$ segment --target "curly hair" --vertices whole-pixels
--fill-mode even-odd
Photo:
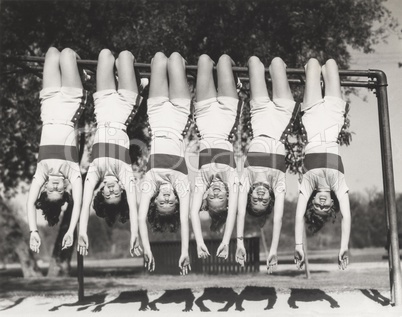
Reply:
[[[61,213],[62,206],[67,202],[68,204],[67,208],[72,208],[73,202],[72,196],[68,192],[64,192],[64,193],[61,199],[54,201],[48,199],[48,195],[46,191],[45,191],[40,194],[38,199],[36,200],[35,205],[36,208],[42,210],[42,213],[49,226],[53,226],[59,222],[59,218]]]
[[[308,223],[308,230],[313,234],[319,231],[325,224],[327,222],[331,219],[334,224],[336,217],[336,213],[338,213],[340,209],[339,206],[339,202],[334,192],[332,191],[330,192],[331,198],[335,202],[330,208],[327,215],[319,215],[315,212],[315,208],[313,204],[313,200],[318,191],[314,190],[309,199],[307,205],[306,212],[304,216],[306,225]]]
[[[180,215],[179,208],[180,204],[179,199],[177,192],[173,188],[173,192],[178,202],[175,205],[175,209],[173,213],[167,214],[159,212],[156,205],[155,200],[159,193],[158,189],[155,194],[151,197],[147,218],[153,232],[163,232],[168,231],[172,233],[176,232],[180,226]]]
[[[125,190],[122,191],[121,196],[121,200],[116,204],[107,204],[101,190],[95,195],[93,202],[93,207],[95,211],[97,216],[101,218],[104,218],[108,226],[113,226],[119,216],[119,221],[124,224],[129,218],[129,208],[127,200],[127,195]]]
[[[217,209],[213,210],[209,208],[208,211],[209,215],[211,219],[210,230],[214,232],[218,232],[223,226],[226,222],[228,214],[228,210],[226,206],[224,209]]]
[[[268,217],[272,212],[273,207],[275,202],[275,195],[273,190],[272,187],[264,183],[256,183],[251,186],[249,191],[247,200],[246,211],[249,215],[260,219],[259,224],[261,228],[264,226]],[[251,202],[252,197],[252,193],[255,188],[261,185],[268,189],[270,199],[266,208],[263,212],[255,212],[253,209]]]

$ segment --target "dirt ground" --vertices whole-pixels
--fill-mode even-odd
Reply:
[[[339,271],[335,263],[319,263],[310,265],[311,279],[306,279],[304,272],[298,271],[290,264],[281,264],[273,275],[267,275],[263,265],[259,273],[235,275],[209,275],[191,274],[187,276],[159,275],[151,275],[131,268],[131,275],[126,266],[120,265],[121,274],[105,271],[104,275],[86,274],[84,282],[85,294],[83,301],[78,302],[78,284],[76,278],[36,279],[25,279],[4,273],[0,274],[0,316],[95,316],[112,316],[117,313],[119,317],[128,316],[177,316],[181,315],[194,316],[204,315],[205,311],[211,311],[208,315],[273,316],[402,316],[402,308],[394,307],[390,302],[389,279],[387,261],[365,263],[352,263],[346,271]],[[87,262],[87,271],[96,271],[97,266],[95,261],[92,266]],[[113,263],[115,267],[119,267],[119,263]]]

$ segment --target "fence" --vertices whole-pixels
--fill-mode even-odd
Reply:
[[[195,240],[191,240],[189,246],[189,254],[191,262],[192,273],[217,274],[231,274],[255,272],[259,272],[260,259],[259,256],[260,249],[259,244],[260,237],[244,238],[244,243],[247,254],[247,261],[243,268],[235,261],[236,253],[236,239],[231,239],[229,246],[229,257],[225,260],[216,256],[216,251],[222,240],[216,239],[205,240],[205,244],[212,255],[205,259],[199,259],[197,253],[197,248]],[[179,269],[178,265],[181,249],[181,241],[156,241],[151,243],[151,247],[155,260],[156,265],[154,274],[179,274]]]

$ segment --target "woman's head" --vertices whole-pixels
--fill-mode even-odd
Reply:
[[[116,197],[114,193],[110,193],[108,189],[106,189],[107,194],[105,196],[105,190],[99,190],[97,194],[95,195],[93,203],[93,207],[98,217],[105,218],[106,223],[111,226],[115,223],[118,217],[121,223],[125,223],[129,218],[129,209],[126,192],[123,188],[120,192]]]
[[[328,220],[332,218],[334,222],[336,214],[339,210],[339,203],[337,199],[335,194],[331,191],[320,191],[314,190],[308,201],[305,216],[305,220],[308,225],[308,229],[313,233],[318,232],[325,224]]]
[[[35,205],[36,208],[42,210],[43,215],[49,226],[53,226],[59,222],[59,218],[63,207],[66,202],[68,207],[72,208],[73,201],[71,195],[67,192],[63,190],[62,194],[59,194],[56,199],[55,195],[51,195],[51,198],[49,198],[48,191],[45,189],[40,195],[38,199],[36,200]]]
[[[252,185],[249,191],[248,196],[246,210],[248,214],[254,217],[261,219],[260,226],[263,227],[266,221],[267,217],[271,214],[275,201],[275,196],[272,187],[265,183],[258,182]]]
[[[63,200],[63,197],[66,192],[66,187],[67,189],[66,183],[64,177],[54,176],[49,176],[49,179],[47,180],[43,186],[43,192],[46,192],[47,196],[47,200],[50,201],[55,202]]]
[[[228,202],[228,188],[226,184],[221,180],[216,178],[216,179],[212,180],[211,184],[207,191],[206,201],[208,208],[209,211],[213,211],[218,213],[222,211],[227,210]]]
[[[211,219],[210,230],[215,232],[220,230],[226,222],[227,217],[228,213],[228,197],[229,193],[227,185],[223,181],[219,179],[214,179],[211,183],[206,193],[206,196],[203,202],[202,210],[207,210]]]
[[[112,205],[116,205],[120,203],[122,199],[122,194],[124,190],[123,186],[115,176],[105,176],[102,182],[101,189],[100,187],[100,192],[104,198],[104,203],[107,204]]]
[[[166,215],[173,214],[177,209],[179,204],[179,200],[176,192],[173,187],[170,183],[160,184],[158,191],[156,193],[153,198],[155,206],[155,207],[159,213]]]
[[[156,192],[151,199],[148,214],[148,221],[151,225],[152,231],[157,232],[162,232],[167,231],[172,232],[176,232],[180,224],[179,199],[177,193],[173,187],[170,183],[165,183],[160,185]]]

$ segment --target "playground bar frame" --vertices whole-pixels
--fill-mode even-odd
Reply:
[[[387,231],[390,287],[391,299],[395,306],[402,306],[402,280],[400,262],[396,203],[391,138],[387,88],[388,84],[386,74],[380,70],[370,69],[368,70],[339,70],[339,74],[341,78],[341,86],[346,87],[351,87],[368,88],[373,90],[377,98],[381,152],[384,196],[384,200]],[[28,71],[32,66],[32,73],[39,74],[40,67],[27,65],[28,62],[43,64],[45,57],[25,56],[6,58],[15,62],[16,66],[20,66],[24,71]],[[80,301],[84,299],[84,280],[83,267],[84,269],[83,257],[77,251],[77,272],[79,288],[78,295]],[[295,77],[289,78],[290,84],[304,85],[304,80],[305,70],[301,68],[287,68],[287,74]],[[248,81],[248,67],[242,67],[234,66],[233,70],[241,81]],[[134,66],[144,77],[149,77],[150,64],[144,63],[135,63]],[[98,62],[94,60],[77,60],[79,66],[94,70]],[[189,73],[196,73],[198,67],[194,65],[187,65],[186,68]],[[365,78],[368,79],[364,81],[358,80],[354,80],[344,77],[354,77]],[[267,80],[270,82],[268,68],[266,68]]]

